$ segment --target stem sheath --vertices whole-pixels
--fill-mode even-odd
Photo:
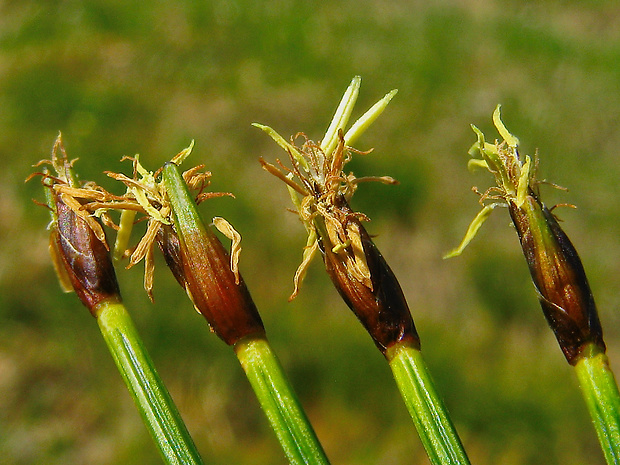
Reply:
[[[606,460],[608,464],[620,464],[620,396],[614,375],[610,368],[607,356],[592,344],[575,366],[582,393],[584,397]]]
[[[470,463],[442,400],[438,395],[425,363],[419,350],[405,343],[398,343],[388,349],[387,357],[398,387],[432,464],[437,465],[451,464],[458,465],[466,465]]]
[[[265,337],[250,337],[242,339],[235,344],[235,352],[262,407],[285,452],[290,464],[330,464],[303,410],[284,373],[279,361]]]
[[[102,334],[118,368],[150,433],[159,449],[166,464],[191,465],[203,463],[182,419],[171,397],[155,369],[148,355],[127,311],[122,303],[105,301],[98,305],[96,317]]]

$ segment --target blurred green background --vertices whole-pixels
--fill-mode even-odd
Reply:
[[[401,185],[363,184],[351,205],[373,219],[367,227],[400,280],[410,304],[429,365],[472,460],[475,464],[603,464],[603,459],[574,375],[546,326],[506,210],[497,210],[462,257],[443,262],[441,255],[458,243],[479,207],[470,186],[489,187],[491,176],[466,171],[467,151],[475,139],[470,122],[494,138],[490,113],[502,102],[505,125],[522,140],[522,153],[540,152],[540,176],[570,189],[569,193],[542,187],[546,204],[573,203],[580,208],[556,210],[583,259],[598,304],[613,367],[620,373],[620,243],[620,162],[620,9],[616,1],[329,1],[236,1],[0,0],[0,462],[10,464],[143,464],[160,462],[91,316],[72,294],[61,294],[47,253],[47,212],[30,201],[44,198],[38,182],[23,183],[36,161],[47,158],[59,129],[81,175],[121,194],[124,190],[103,175],[102,170],[131,172],[122,156],[140,153],[145,166],[155,169],[195,139],[194,164],[205,163],[213,173],[212,190],[233,192],[237,197],[210,200],[200,207],[206,218],[223,215],[243,234],[241,269],[265,321],[268,334],[334,464],[424,464],[428,462],[384,360],[331,286],[317,260],[297,300],[286,303],[305,240],[304,228],[290,212],[285,186],[261,170],[257,159],[284,155],[267,136],[249,125],[255,121],[271,125],[284,136],[300,131],[320,139],[344,90],[354,74],[363,76],[356,116],[394,87],[400,90],[384,114],[357,144],[358,149],[376,148],[371,155],[358,157],[349,166],[359,175],[393,175]],[[210,332],[158,258],[154,306],[141,288],[141,266],[118,272],[124,297],[158,369],[170,389],[207,464],[277,464],[285,461],[232,351]]]

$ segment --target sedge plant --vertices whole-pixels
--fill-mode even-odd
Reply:
[[[44,160],[37,165],[48,164],[54,169],[55,175],[50,174],[48,169],[34,175],[41,175],[46,192],[47,202],[52,218],[50,225],[50,253],[63,290],[69,292],[74,291],[96,320],[108,348],[150,434],[167,464],[190,465],[203,463],[191,437],[170,395],[155,368],[122,301],[116,276],[105,235],[101,224],[84,205],[103,200],[106,195],[91,183],[79,184],[73,169],[73,161],[68,160],[59,134],[54,146],[51,160]]]
[[[395,180],[387,176],[358,178],[342,171],[355,150],[350,146],[383,111],[397,91],[391,91],[363,115],[344,133],[358,95],[361,81],[359,77],[355,77],[346,91],[321,142],[313,142],[300,133],[303,143],[301,147],[296,146],[296,138],[287,141],[271,128],[260,124],[254,125],[264,131],[289,154],[290,168],[277,159],[277,166],[260,159],[264,169],[286,183],[297,213],[309,233],[301,264],[295,274],[292,298],[296,296],[310,262],[317,253],[321,254],[327,271],[338,292],[369,333],[377,347],[387,360],[427,453],[432,464],[469,464],[468,459],[454,426],[431,378],[420,351],[420,340],[402,290],[395,276],[363,225],[368,216],[350,209],[349,202],[360,182],[373,181],[394,184]]]
[[[191,152],[194,143],[154,173],[145,170],[137,158],[133,158],[135,175],[131,178],[119,173],[108,173],[109,176],[124,183],[128,189],[126,195],[98,204],[100,211],[122,209],[121,224],[115,254],[120,257],[128,255],[125,249],[129,235],[123,226],[130,228],[136,211],[148,219],[146,232],[130,255],[130,267],[145,260],[145,289],[152,300],[153,282],[153,250],[156,243],[175,278],[187,293],[196,310],[204,316],[211,330],[228,345],[232,347],[288,459],[290,464],[329,464],[328,460],[320,443],[276,355],[268,342],[262,320],[238,269],[241,236],[224,218],[213,218],[213,226],[229,238],[232,242],[230,254],[210,226],[204,224],[196,205],[207,198],[233,194],[204,192],[212,173],[201,171],[203,164],[181,173],[179,166]],[[198,191],[196,195],[190,194],[190,189]]]
[[[536,179],[537,158],[523,157],[518,153],[519,140],[507,130],[501,119],[499,105],[493,115],[493,121],[502,139],[489,144],[480,130],[472,126],[478,138],[470,150],[470,155],[481,155],[468,161],[470,168],[485,168],[494,175],[497,185],[480,194],[482,209],[472,222],[461,244],[445,256],[450,257],[460,255],[496,206],[507,207],[516,230],[527,262],[537,296],[548,324],[554,334],[567,361],[574,368],[607,463],[620,464],[620,394],[608,361],[602,330],[593,296],[581,261],[573,245],[559,224],[552,210],[547,208],[540,198],[539,186],[541,182]]]

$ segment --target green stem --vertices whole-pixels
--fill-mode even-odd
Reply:
[[[608,464],[620,464],[620,396],[617,385],[606,355],[592,345],[584,356],[576,363],[575,367],[582,392],[584,397],[606,460]]]
[[[446,409],[436,390],[420,351],[406,344],[399,343],[389,348],[386,354],[397,384],[409,412],[432,464],[442,465],[449,464],[455,464],[462,465],[470,463]]]
[[[235,351],[240,362],[255,393],[291,464],[330,464],[296,396],[288,382],[277,357],[264,337],[243,338],[235,344]]]
[[[149,431],[167,464],[191,465],[203,463],[182,419],[171,397],[155,369],[140,339],[129,315],[122,303],[104,301],[97,307],[97,320],[102,334],[120,372]]]

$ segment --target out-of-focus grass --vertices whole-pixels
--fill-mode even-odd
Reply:
[[[214,199],[200,206],[204,216],[225,215],[244,236],[241,266],[272,340],[334,464],[425,463],[424,453],[383,360],[330,285],[319,264],[313,267],[298,299],[286,304],[304,241],[304,229],[286,209],[287,193],[256,161],[260,155],[272,160],[281,153],[250,122],[267,123],[283,134],[305,131],[311,139],[320,137],[344,88],[356,73],[363,76],[359,112],[394,87],[401,90],[384,115],[357,144],[360,149],[376,148],[351,164],[358,175],[389,174],[402,181],[399,186],[363,185],[351,204],[374,219],[368,227],[405,288],[422,341],[424,353],[474,464],[551,464],[604,463],[574,377],[546,327],[506,212],[497,212],[461,258],[442,262],[441,254],[457,244],[478,207],[470,185],[487,188],[490,178],[466,172],[467,149],[474,140],[470,122],[492,135],[490,112],[502,102],[504,121],[530,154],[540,148],[542,177],[571,188],[569,194],[543,187],[547,203],[575,203],[579,210],[557,209],[583,260],[599,305],[613,367],[620,371],[619,293],[620,180],[620,14],[616,2],[516,1],[406,2],[338,1],[334,2],[226,1],[199,2],[43,1],[0,2],[0,283],[0,455],[5,464],[157,463],[157,456],[92,320],[73,296],[60,294],[46,251],[46,212],[29,201],[42,196],[38,183],[22,184],[33,163],[47,157],[59,129],[82,176],[114,188],[102,170],[131,170],[118,159],[139,152],[145,165],[155,168],[196,138],[193,163],[205,163],[213,173],[213,189],[234,192],[237,198]],[[140,269],[119,272],[124,298],[207,463],[273,464],[285,461],[230,350],[210,334],[168,272],[160,265],[156,274],[155,305],[150,305],[141,287]]]

